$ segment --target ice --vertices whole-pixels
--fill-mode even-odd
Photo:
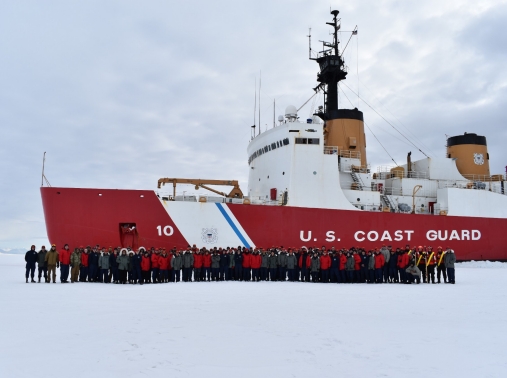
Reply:
[[[473,263],[457,264],[456,284],[424,285],[349,285],[298,283],[255,283],[251,282],[185,283],[140,286],[91,283],[62,284],[24,283],[24,256],[1,254],[0,259],[0,377],[242,377],[268,378],[275,377],[504,377],[507,370],[505,351],[507,347],[507,275],[501,263]],[[490,269],[475,269],[483,265]]]
[[[460,267],[465,268],[483,268],[502,269],[506,269],[507,267],[507,263],[500,262],[484,261],[476,261],[472,260],[467,262],[458,263],[457,267],[460,268]]]
[[[24,255],[29,248],[24,249],[22,248],[13,248],[15,249],[7,248],[0,248],[0,254],[22,254]]]

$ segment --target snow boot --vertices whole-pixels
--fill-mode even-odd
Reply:
[[[36,282],[32,277],[31,282],[32,283],[36,283]]]
[[[28,283],[28,278],[26,278],[26,283]]]

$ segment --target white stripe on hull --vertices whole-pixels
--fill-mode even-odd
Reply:
[[[180,232],[190,245],[195,244],[199,246],[214,247],[234,247],[246,245],[241,239],[241,237],[251,246],[255,246],[237,220],[225,204],[205,203],[192,203],[180,201],[160,201]],[[226,218],[227,215],[238,231],[237,233]],[[226,216],[221,212],[219,206],[226,212]]]

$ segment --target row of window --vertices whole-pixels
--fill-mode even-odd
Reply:
[[[320,143],[320,139],[318,138],[295,138],[295,144],[304,144],[319,145]]]
[[[253,153],[249,158],[248,160],[248,164],[249,164],[259,156],[263,155],[263,154],[280,147],[289,145],[289,140],[290,139],[286,138],[285,139],[271,143],[270,145],[266,145],[265,147],[261,148]]]

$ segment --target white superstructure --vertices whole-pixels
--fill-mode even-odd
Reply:
[[[333,146],[324,146],[324,123],[315,116],[304,123],[298,120],[297,114],[291,113],[293,107],[287,107],[285,120],[278,125],[254,137],[248,145],[249,171],[248,198],[252,204],[371,211],[412,212],[422,214],[474,216],[507,218],[507,199],[504,186],[504,176],[465,177],[459,173],[454,158],[425,158],[411,163],[409,169],[406,164],[399,167],[380,167],[373,173],[369,166],[362,166],[359,152],[343,150]]]

